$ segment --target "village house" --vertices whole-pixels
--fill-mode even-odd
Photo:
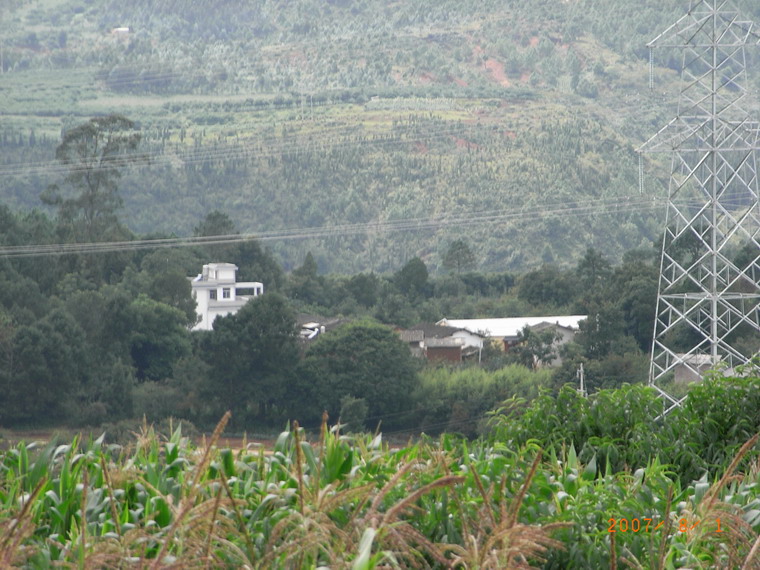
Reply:
[[[398,331],[401,339],[409,345],[412,352],[415,356],[424,357],[431,361],[460,362],[465,359],[479,357],[483,348],[484,338],[480,335],[462,328],[442,326],[434,323],[421,323],[409,329]]]
[[[715,368],[716,364],[713,360],[712,356],[708,354],[675,354],[677,363],[673,369],[674,375],[674,381],[678,384],[688,384],[703,379],[708,371]]]
[[[211,263],[203,266],[202,273],[191,279],[192,294],[196,302],[196,310],[199,320],[192,330],[212,330],[214,321],[217,317],[236,313],[251,299],[262,294],[264,290],[262,282],[236,282],[236,274],[238,267],[231,263]]]
[[[535,332],[539,332],[549,329],[554,330],[558,335],[557,346],[561,346],[572,341],[579,329],[580,322],[586,319],[587,315],[571,315],[569,316],[552,316],[530,317],[474,319],[442,319],[436,325],[465,330],[488,339],[502,350],[506,352],[520,342],[520,334],[526,326]],[[561,360],[558,356],[549,365],[554,366],[561,364]]]
[[[330,317],[328,318],[317,315],[299,313],[296,317],[296,324],[299,331],[299,340],[305,343],[315,340],[320,335],[330,331],[348,322],[347,319],[340,317]]]

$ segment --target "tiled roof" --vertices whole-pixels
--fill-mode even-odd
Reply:
[[[424,331],[420,330],[400,330],[399,333],[401,340],[408,343],[415,342],[420,342],[424,340]]]

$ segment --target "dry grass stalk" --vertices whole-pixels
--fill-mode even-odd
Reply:
[[[201,460],[196,464],[192,481],[188,494],[185,498],[180,501],[179,513],[175,518],[165,536],[160,550],[150,568],[157,569],[167,552],[174,535],[177,529],[191,510],[193,502],[198,491],[198,483],[202,474],[207,468],[211,456],[211,452],[225,428],[231,416],[229,409],[224,415],[217,425],[212,435],[210,440],[206,446]]]
[[[672,507],[672,503],[674,491],[672,484],[668,489],[668,493],[666,503],[666,508],[664,517],[665,523],[665,527],[662,533],[658,555],[658,561],[657,566],[658,570],[663,570],[665,566],[665,562],[667,539],[670,534],[672,523],[670,515]]]
[[[705,495],[703,502],[707,501],[706,510],[708,511],[712,508],[713,504],[717,499],[718,494],[729,481],[738,465],[750,449],[754,447],[760,437],[760,434],[756,434],[741,447],[717,484],[712,486]]]
[[[317,488],[321,481],[321,468],[323,464],[328,430],[329,429],[327,424],[329,416],[325,409],[322,414],[322,420],[320,428],[320,441],[319,460],[317,464],[317,472],[315,480],[315,485]]]
[[[423,554],[413,547],[416,543],[423,551],[445,567],[449,567],[451,562],[445,555],[446,551],[452,550],[452,545],[438,544],[434,543],[407,522],[403,522],[400,524],[396,524],[389,527],[389,534],[397,548],[396,553],[398,557],[407,560],[413,564],[420,558],[421,567],[427,567]]]
[[[516,523],[509,527],[504,520],[498,526],[490,532],[481,528],[477,534],[466,537],[469,548],[455,547],[451,548],[458,554],[452,562],[453,566],[483,570],[490,569],[497,570],[517,568],[522,569],[533,568],[527,560],[534,559],[541,560],[545,552],[550,548],[563,548],[563,544],[559,541],[550,537],[548,532],[571,525],[567,523],[555,523],[541,527]]]
[[[228,539],[237,535],[238,531],[230,517],[219,516],[221,510],[229,508],[229,501],[222,496],[222,488],[218,487],[217,492],[210,498],[194,506],[186,516],[181,528],[182,532],[176,543],[177,553],[170,560],[166,555],[160,560],[159,568],[216,568],[231,564],[239,566],[249,561],[246,555]],[[155,560],[151,563],[155,565]]]
[[[422,496],[437,488],[446,487],[451,486],[464,481],[465,477],[455,476],[444,476],[416,490],[405,498],[394,505],[386,512],[382,520],[382,524],[389,524],[395,521],[399,514]]]
[[[212,538],[214,535],[214,527],[221,497],[222,488],[221,485],[217,493],[209,523],[205,553],[204,558],[207,564],[207,568],[209,567]]]
[[[243,536],[246,544],[248,559],[252,564],[255,559],[255,549],[243,517],[238,507],[238,500],[235,499],[225,477],[221,477],[220,479],[231,505],[238,524],[238,530]]]
[[[276,566],[275,562],[286,563],[285,567],[298,568],[302,566],[304,557],[308,554],[312,557],[311,563],[315,564],[321,553],[327,561],[337,558],[336,553],[346,550],[350,540],[349,534],[341,528],[325,513],[312,511],[307,507],[305,517],[297,511],[293,511],[277,523],[273,529],[266,548],[267,552],[260,560],[260,568]]]
[[[108,468],[106,462],[105,455],[101,454],[100,459],[101,467],[109,498],[109,506],[111,511],[112,517],[117,533],[120,538],[122,537],[122,531],[121,526],[116,508],[116,503],[113,491],[113,486]]]
[[[405,474],[415,466],[419,464],[418,462],[409,462],[400,466],[391,478],[376,495],[373,500],[368,513],[365,518],[371,522],[376,518],[381,502],[385,497],[398,483]],[[371,525],[376,528],[375,524]]]
[[[33,521],[31,515],[31,507],[34,503],[47,482],[47,478],[42,478],[38,483],[34,490],[24,502],[20,513],[16,518],[12,520],[4,534],[0,548],[0,567],[10,567],[13,563],[15,558],[19,553],[20,546],[23,540],[29,536],[33,530]]]
[[[362,506],[367,500],[375,486],[371,483],[339,491],[335,491],[336,483],[331,483],[319,491],[314,501],[315,509],[318,511],[328,513],[336,509],[341,506],[353,501],[359,499],[359,507],[354,511],[360,511]]]
[[[506,475],[500,480],[501,501],[497,508],[499,517],[497,523],[492,503],[485,494],[482,484],[477,484],[479,477],[473,470],[473,475],[480,493],[484,496],[484,501],[476,516],[472,518],[471,525],[474,531],[465,536],[465,547],[456,546],[451,549],[457,554],[452,564],[466,568],[491,569],[516,568],[532,568],[527,561],[534,558],[541,560],[545,552],[550,548],[563,548],[563,543],[548,536],[550,532],[556,529],[571,526],[570,523],[553,523],[542,527],[521,524],[517,522],[519,510],[536,473],[541,457],[540,451],[535,458],[521,487],[507,508],[504,492],[506,485]]]
[[[434,543],[406,521],[399,521],[398,517],[406,510],[412,507],[417,500],[428,493],[438,488],[449,487],[464,481],[465,477],[447,475],[417,489],[406,497],[389,508],[379,522],[376,515],[364,517],[367,522],[379,531],[376,536],[378,543],[389,542],[393,547],[393,552],[397,558],[404,560],[413,567],[428,567],[423,554],[428,555],[447,568],[451,562],[444,553],[454,549],[452,545]]]
[[[535,457],[527,476],[518,494],[513,498],[509,512],[508,521],[508,525],[514,525],[517,519],[518,513],[528,489],[532,482],[535,475],[543,453],[539,450]]]
[[[482,498],[485,505],[490,503],[492,494],[492,492],[486,493],[480,476],[474,468],[471,471],[478,490]],[[490,508],[486,508],[488,509],[483,509],[490,522],[491,528],[494,528],[497,524],[493,514]],[[490,492],[494,489],[491,487]]]
[[[750,570],[758,567],[754,560],[760,550],[760,535],[758,535],[749,553],[744,561],[742,565],[741,570]]]
[[[293,422],[293,432],[295,441],[296,463],[296,471],[299,490],[299,504],[301,515],[304,516],[304,486],[302,464],[302,452],[301,448],[299,423],[297,420]]]
[[[719,481],[711,486],[695,509],[694,520],[700,522],[690,533],[689,547],[693,551],[707,550],[711,553],[728,553],[727,568],[738,568],[743,560],[752,564],[749,554],[754,546],[756,535],[752,528],[743,518],[740,508],[717,500],[721,492],[734,477],[734,473],[741,461],[756,444],[760,434],[756,434],[741,447]],[[721,521],[722,532],[717,533],[713,527],[717,520]]]

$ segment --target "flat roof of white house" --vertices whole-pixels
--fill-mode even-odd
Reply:
[[[526,326],[532,327],[544,323],[548,323],[571,329],[578,330],[580,322],[587,319],[587,315],[572,315],[570,316],[551,316],[503,318],[469,319],[443,319],[438,321],[438,325],[464,329],[474,333],[483,333],[490,338],[517,337],[519,332]]]
[[[220,269],[227,269],[234,268],[237,272],[238,268],[235,264],[226,262],[214,262],[206,264],[209,268]]]

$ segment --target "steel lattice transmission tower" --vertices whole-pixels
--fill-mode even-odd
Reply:
[[[649,44],[650,49],[657,47],[679,48],[684,51],[678,116],[641,147],[640,152],[669,152],[673,157],[661,265],[649,383],[670,403],[668,411],[684,401],[670,382],[676,372],[688,371],[697,377],[723,360],[729,367],[745,363],[760,349],[760,208],[756,154],[760,129],[741,105],[747,94],[745,46],[760,43],[760,30],[728,7],[727,0],[700,0],[693,3],[688,13]]]

